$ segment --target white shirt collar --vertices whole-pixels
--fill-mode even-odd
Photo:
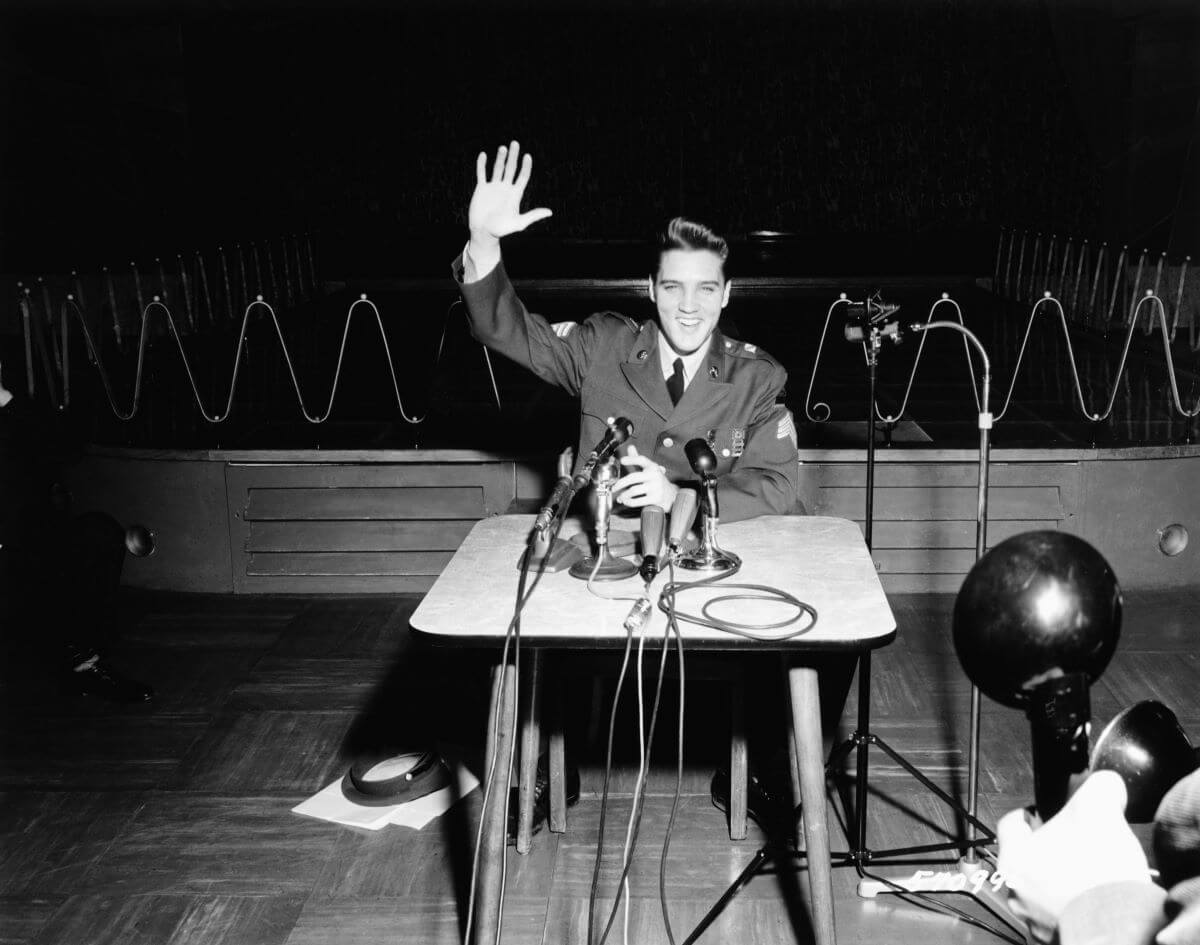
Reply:
[[[674,362],[676,358],[681,358],[683,362],[685,389],[689,384],[704,362],[712,345],[712,334],[705,344],[691,354],[683,355],[677,354],[666,339],[660,327],[659,330],[658,352],[664,380],[672,376],[674,372]]]

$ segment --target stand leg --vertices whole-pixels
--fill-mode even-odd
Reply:
[[[534,649],[530,652],[527,659],[526,672],[522,679],[522,690],[523,712],[521,718],[520,768],[519,791],[520,809],[516,845],[517,852],[523,855],[528,853],[531,847],[537,768],[540,745],[541,673],[542,651]]]
[[[564,722],[564,694],[561,678],[554,678],[551,683],[552,707],[550,728],[548,739],[550,783],[550,808],[549,827],[553,833],[562,833],[566,831],[567,821],[565,745],[563,728]]]
[[[818,673],[812,666],[791,666],[788,671],[792,719],[798,759],[806,857],[808,868],[815,940],[818,945],[836,945],[832,886],[832,874],[825,797],[825,785],[820,718]]]
[[[471,941],[475,945],[486,945],[498,940],[498,929],[502,864],[506,851],[506,828],[508,797],[506,765],[509,759],[515,724],[515,667],[511,664],[498,665],[494,668],[491,701],[488,712],[487,749],[484,772],[490,771],[495,763],[494,785],[487,804],[481,815],[483,819],[483,839],[480,854],[477,906]],[[498,703],[501,708],[499,720],[499,738],[493,738],[492,724]]]
[[[790,825],[794,837],[798,838],[802,835],[799,820],[803,800],[801,791],[799,757],[796,744],[795,728],[791,725],[787,725],[787,731],[789,767],[793,804],[793,817]],[[790,681],[787,677],[787,668],[785,663],[784,668],[784,674],[785,692],[790,688]]]
[[[740,666],[735,669],[731,690],[731,731],[729,828],[731,841],[746,839],[747,829],[748,760],[744,719],[745,713],[744,707],[745,697],[744,668]]]

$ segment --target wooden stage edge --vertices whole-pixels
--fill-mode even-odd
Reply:
[[[183,592],[339,594],[425,592],[476,521],[539,501],[552,487],[554,456],[502,454],[468,450],[178,450],[93,447],[65,476],[78,510],[102,509],[126,524],[142,524],[156,532],[156,554],[127,561],[123,580],[130,586]],[[1184,588],[1200,586],[1200,445],[1182,444],[1157,447],[993,450],[990,467],[988,545],[1025,530],[1066,530],[1092,543],[1108,560],[1125,588]],[[974,560],[977,454],[973,449],[879,449],[875,501],[875,563],[888,592],[955,592]],[[865,501],[865,462],[863,449],[801,449],[801,499],[809,513],[862,521]],[[1169,557],[1158,548],[1162,528],[1182,524],[1194,538],[1180,554]]]

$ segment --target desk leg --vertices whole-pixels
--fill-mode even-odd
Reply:
[[[498,929],[501,889],[501,872],[506,850],[507,815],[509,780],[507,769],[515,727],[515,668],[510,662],[493,668],[493,682],[486,729],[487,733],[484,777],[495,763],[494,783],[488,803],[483,811],[483,835],[480,857],[476,909],[471,940],[474,945],[489,945],[499,939]],[[502,705],[499,721],[499,737],[495,738],[493,728],[497,704]]]
[[[745,673],[744,666],[741,660],[734,670],[731,688],[731,714],[729,812],[729,828],[731,840],[744,840],[747,835],[748,765],[744,707],[745,699]]]
[[[793,727],[798,762],[807,868],[809,877],[815,940],[818,945],[835,945],[835,934],[830,846],[826,812],[825,784],[817,670],[810,666],[790,666],[788,672]]]
[[[516,847],[518,854],[527,854],[531,848],[532,827],[534,812],[535,791],[540,743],[540,722],[542,681],[541,677],[542,655],[540,650],[533,649],[528,655],[522,680],[522,700],[519,795],[520,805]]]
[[[551,831],[557,833],[565,833],[567,822],[565,744],[564,737],[565,711],[562,673],[555,674],[552,669],[551,693],[552,707],[548,737],[550,788],[550,809],[549,826]]]

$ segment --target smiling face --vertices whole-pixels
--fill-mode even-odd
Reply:
[[[706,344],[717,325],[722,310],[728,303],[731,284],[724,277],[722,260],[717,253],[709,250],[669,249],[661,253],[657,273],[649,283],[649,296],[656,304],[661,331],[671,348],[679,355],[691,354]]]

